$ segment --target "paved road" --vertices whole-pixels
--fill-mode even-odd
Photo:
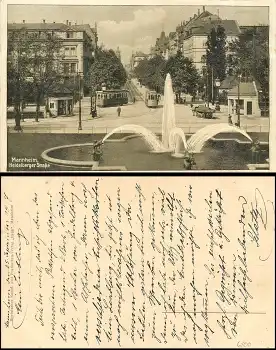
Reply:
[[[64,117],[41,119],[38,123],[33,120],[26,120],[22,122],[23,132],[46,133],[50,132],[55,133],[106,133],[117,127],[127,124],[135,124],[143,126],[156,133],[161,132],[162,124],[162,107],[155,109],[150,109],[146,107],[143,101],[139,101],[134,104],[130,104],[122,107],[121,117],[117,117],[116,107],[102,108],[98,108],[98,114],[100,117],[96,119],[92,119],[90,115],[90,98],[84,98],[82,105],[82,130],[78,130],[78,106],[75,107],[75,115],[70,117]],[[190,107],[185,105],[175,105],[176,122],[177,126],[183,128],[186,133],[193,133],[206,125],[217,123],[227,123],[228,119],[227,113],[215,113],[216,119],[204,119],[193,116],[192,112]],[[241,117],[241,127],[250,132],[269,132],[269,118]],[[13,132],[14,120],[8,120],[9,132]],[[233,122],[237,121],[233,117]]]

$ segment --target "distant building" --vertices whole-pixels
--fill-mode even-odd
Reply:
[[[169,37],[167,37],[164,31],[162,31],[159,38],[156,39],[156,43],[154,49],[155,54],[163,56],[166,59],[168,59],[169,53],[170,41]]]
[[[75,76],[79,73],[82,80],[88,73],[93,60],[93,56],[97,46],[98,36],[96,27],[92,28],[87,24],[73,24],[67,20],[66,23],[48,23],[44,19],[42,23],[26,23],[23,19],[23,23],[8,23],[8,32],[24,30],[27,32],[37,33],[38,40],[42,40],[48,35],[55,35],[62,40],[62,54],[63,76],[65,81]],[[83,84],[81,84],[82,88]]]
[[[203,6],[203,11],[198,10],[197,14],[196,14],[187,21],[183,21],[176,27],[176,31],[169,34],[168,41],[163,40],[168,46],[169,56],[174,55],[179,49],[183,54],[184,56],[190,58],[194,63],[197,69],[201,72],[206,60],[206,46],[208,35],[211,31],[211,29],[220,26],[224,27],[227,38],[227,42],[230,42],[238,38],[241,31],[236,21],[232,20],[223,20],[217,15],[215,15],[205,10],[205,6]]]
[[[178,39],[178,35],[176,31],[174,32],[170,32],[168,38],[169,39],[168,52],[169,57],[176,55],[177,51],[180,50]]]
[[[119,48],[118,46],[115,52],[116,55],[119,60],[121,61],[121,52]]]
[[[139,51],[137,52],[132,54],[131,58],[130,67],[131,65],[131,70],[135,69],[138,65],[140,61],[147,59],[148,59],[149,55]]]

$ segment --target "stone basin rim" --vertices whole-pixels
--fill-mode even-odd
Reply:
[[[58,146],[45,150],[41,155],[42,158],[46,161],[53,164],[61,165],[65,165],[81,167],[90,167],[94,166],[96,162],[92,160],[90,161],[84,161],[68,160],[57,158],[56,158],[49,156],[49,153],[58,150],[75,147],[88,146],[92,146],[95,144],[93,143],[83,143],[79,144],[74,144]]]

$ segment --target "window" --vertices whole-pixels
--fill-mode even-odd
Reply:
[[[70,70],[69,63],[65,63],[64,66],[64,73],[67,74],[69,73],[69,68]]]
[[[71,47],[70,53],[71,51],[71,56],[76,56],[76,47]]]
[[[69,47],[65,47],[65,55],[68,56],[69,56],[70,52]]]
[[[76,73],[76,63],[71,63],[71,73]]]
[[[66,32],[66,38],[71,39],[69,38],[73,38],[73,34],[75,33],[71,32]]]
[[[50,104],[50,108],[54,108],[54,103],[52,101]]]

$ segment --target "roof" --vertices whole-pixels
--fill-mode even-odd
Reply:
[[[223,80],[221,84],[220,89],[227,89],[227,90],[232,88],[238,84],[238,81],[236,77],[234,76],[229,76],[227,77]]]
[[[219,20],[219,17],[216,15],[214,15],[208,11],[204,11],[198,15],[191,18],[186,24],[185,29],[189,29],[192,26],[196,24],[201,23],[205,21],[215,20]]]
[[[62,23],[8,23],[8,30],[19,30],[23,29],[28,30],[63,30],[65,31],[70,29],[71,28],[67,25]]]
[[[45,30],[58,31],[70,31],[70,30],[75,32],[79,31],[83,31],[87,33],[87,35],[93,39],[95,36],[96,32],[95,28],[91,28],[89,24],[73,25],[69,25],[62,23],[55,23],[44,22],[40,23],[8,23],[8,30],[24,30],[22,29],[28,30],[41,31]]]
[[[140,51],[137,52],[132,56],[137,57],[147,57],[148,55]]]
[[[79,25],[72,25],[69,27],[75,31],[85,31],[90,38],[91,36],[92,40],[95,36],[96,32],[95,28],[91,28],[89,24],[83,24]]]
[[[241,82],[240,84],[234,87],[228,92],[228,96],[237,96],[238,94],[238,87],[240,96],[257,96],[257,91],[255,87],[254,82]]]
[[[66,86],[62,84],[57,84],[49,88],[48,94],[50,95],[51,93],[52,95],[59,94],[63,94],[65,95],[72,94],[72,90],[71,90]]]
[[[191,30],[193,35],[205,35],[209,34],[212,28],[216,28],[220,26],[224,27],[226,36],[227,35],[239,35],[241,32],[237,23],[235,20],[215,20],[217,21],[202,22],[192,26],[190,29]]]

